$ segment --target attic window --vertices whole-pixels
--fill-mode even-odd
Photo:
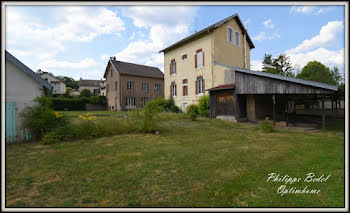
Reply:
[[[233,43],[233,29],[230,27],[228,27],[227,30],[227,41],[231,43]]]
[[[240,46],[240,35],[238,31],[235,31],[235,44],[236,46]]]
[[[185,55],[182,55],[182,60],[186,60],[187,58],[187,54],[183,54]]]
[[[113,70],[111,68],[110,72],[111,70],[111,76],[113,76]]]

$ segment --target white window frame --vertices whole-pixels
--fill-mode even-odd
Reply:
[[[126,107],[129,108],[135,108],[136,106],[136,98],[131,97],[127,97],[129,98],[126,98]]]
[[[176,60],[170,62],[171,66],[171,76],[176,75]],[[174,70],[173,68],[174,65]]]
[[[171,95],[172,97],[176,97],[176,82],[174,83],[169,84],[171,85]]]
[[[233,42],[234,38],[234,31],[232,27],[228,26],[227,27],[227,41],[232,44],[235,42]],[[230,42],[230,37],[228,31],[229,33],[229,29],[231,29],[231,40]]]
[[[142,91],[144,92],[148,92],[149,90],[149,84],[145,82],[143,82],[142,85]]]
[[[182,96],[184,97],[188,97],[188,78],[183,78],[182,81],[182,90],[184,86],[187,86],[187,95]],[[186,82],[184,85],[183,80],[187,80],[187,84]]]
[[[203,66],[204,62],[203,57],[204,49],[200,50],[202,51],[197,52],[196,50],[195,55],[195,56],[197,59],[197,68],[195,69],[201,69],[205,67]],[[202,64],[201,66],[199,66],[198,62],[198,58],[197,54],[199,53],[202,52],[202,58],[201,56]]]
[[[161,85],[159,84],[155,84],[155,92],[160,92],[160,89]],[[160,88],[157,87],[158,85],[159,87]]]
[[[133,81],[128,81],[127,84],[127,90],[130,91],[134,91],[134,86],[135,86]]]
[[[142,98],[143,107],[144,106],[145,106],[149,100],[149,98]]]
[[[203,83],[204,79],[202,76],[201,78],[197,78],[197,96],[202,96],[204,93]],[[201,84],[201,86],[200,88],[199,79],[202,79]],[[201,87],[201,94],[200,91],[199,93],[200,89]]]
[[[234,45],[238,47],[240,47],[240,42],[241,44],[240,37],[240,32],[236,30],[234,32]],[[238,45],[236,42],[236,38],[237,40],[236,36],[236,33],[238,33]]]

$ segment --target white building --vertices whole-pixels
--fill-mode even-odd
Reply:
[[[44,72],[40,73],[40,76],[47,81],[53,86],[52,93],[53,94],[65,94],[66,92],[66,84],[51,74],[47,72]]]
[[[38,97],[44,95],[44,88],[51,90],[52,86],[38,75],[17,59],[5,50],[6,55],[5,66],[5,108],[5,132],[6,142],[10,142],[19,141],[26,139],[29,137],[28,133],[21,127],[22,119],[18,114],[27,106],[32,106],[35,104],[34,100]]]

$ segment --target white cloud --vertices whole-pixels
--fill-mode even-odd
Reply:
[[[273,29],[275,26],[276,25],[272,24],[272,20],[271,19],[267,19],[269,20],[266,20],[262,23],[265,27],[269,29]]]
[[[141,40],[133,41],[123,50],[115,54],[117,60],[125,61],[152,66],[156,66],[162,70],[164,69],[163,64],[164,62],[162,53],[158,53],[160,50],[173,43],[187,36],[190,32],[190,27],[193,22],[199,7],[167,6],[135,6],[127,8],[123,12],[124,15],[132,19],[135,26],[139,28],[146,29],[149,31],[148,37]]]
[[[45,71],[49,71],[55,75],[62,75],[72,77],[75,79],[79,79],[81,77],[85,78],[96,79],[101,78],[104,72],[104,66],[106,65],[96,62],[94,59],[90,58],[86,58],[82,60],[77,62],[63,61],[58,61],[54,59],[45,61],[37,65],[36,70],[40,69]]]
[[[319,34],[313,38],[304,40],[301,44],[294,48],[287,51],[286,53],[292,54],[302,52],[308,51],[318,47],[324,47],[332,45],[336,42],[336,35],[343,30],[343,22],[341,21],[332,21],[327,23],[327,25],[323,26],[321,29]]]
[[[272,40],[276,38],[280,38],[280,36],[278,32],[279,31],[276,31],[272,33],[271,32],[268,36],[265,32],[261,31],[263,32],[260,32],[257,36],[253,37],[254,42],[255,41],[259,41],[260,42],[264,40]]]
[[[316,60],[327,66],[332,68],[332,67],[336,66],[343,70],[344,66],[344,48],[337,50],[328,50],[324,48],[319,48],[310,52],[290,53],[287,55],[291,57],[290,58],[292,63],[295,66],[299,65],[301,68],[305,66],[308,62]]]
[[[260,71],[262,70],[263,64],[262,66],[262,61],[256,60],[252,60],[250,63],[251,67],[250,68],[251,70]]]
[[[247,26],[251,21],[251,19],[249,17],[245,22],[244,20],[244,25]]]
[[[6,10],[6,46],[8,50],[20,56],[32,56],[42,60],[50,58],[65,50],[65,42],[89,42],[101,35],[106,34],[113,34],[117,36],[121,33],[120,32],[125,30],[124,23],[117,15],[117,13],[102,7],[93,7],[95,8],[74,6],[68,7],[58,7],[54,9],[58,10],[51,17],[55,22],[49,25],[42,23],[46,20],[41,20],[34,16],[21,14],[21,12],[10,6]],[[94,18],[90,17],[93,13]]]
[[[336,37],[338,33],[342,32],[343,28],[343,21],[331,21],[324,25],[321,29],[318,35],[314,36],[313,38],[304,40],[303,42],[296,47],[284,52],[290,57],[291,61],[294,66],[304,67],[309,61],[315,60],[320,62],[331,68],[335,66],[339,67],[340,69],[344,69],[344,48],[337,50],[330,50],[325,47],[331,47],[337,44],[337,39]]]
[[[290,10],[290,12],[298,13],[309,14],[313,12],[316,8],[316,6],[292,6]]]

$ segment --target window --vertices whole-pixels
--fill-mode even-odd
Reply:
[[[186,60],[187,58],[187,54],[183,54],[185,55],[182,55],[182,60]]]
[[[126,106],[136,106],[136,99],[134,98],[126,98]]]
[[[231,27],[228,27],[227,30],[227,41],[231,43],[233,43],[233,31]]]
[[[170,75],[176,74],[176,64],[175,59],[173,59],[170,64]]]
[[[109,90],[109,85],[107,83],[107,91],[106,91],[108,94]]]
[[[185,96],[188,96],[188,80],[187,79],[183,79],[182,81],[183,85],[183,94],[181,95]]]
[[[204,53],[202,49],[200,49],[196,51],[195,60],[195,68],[200,68],[204,66]]]
[[[118,85],[116,80],[115,83],[115,91],[117,91]]]
[[[111,68],[110,72],[111,70],[111,76],[113,76],[113,70]]]
[[[177,94],[176,89],[176,83],[174,82],[172,82],[170,86],[170,95],[172,96],[176,96],[176,92]]]
[[[134,91],[134,82],[127,82],[127,90],[132,91]]]
[[[196,94],[203,94],[204,92],[204,87],[205,89],[204,84],[204,80],[202,76],[198,77],[197,78],[197,79],[195,83],[196,83]]]
[[[45,78],[46,81],[48,81],[48,78]]]
[[[93,92],[95,94],[99,94],[100,93],[100,89],[94,89]]]
[[[236,46],[240,46],[240,37],[239,32],[236,31],[235,34],[235,44]]]
[[[155,90],[156,92],[160,92],[160,84],[155,84]]]
[[[149,100],[149,98],[142,98],[142,102],[144,106],[146,105]]]
[[[142,83],[142,91],[148,92],[148,83]]]

